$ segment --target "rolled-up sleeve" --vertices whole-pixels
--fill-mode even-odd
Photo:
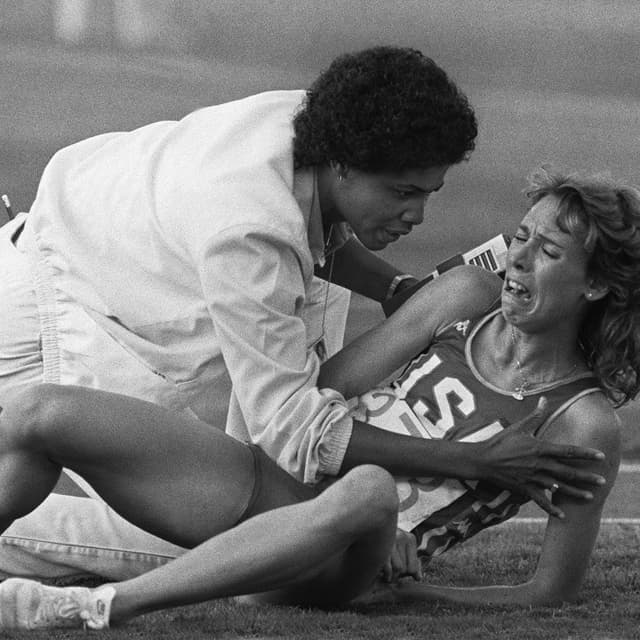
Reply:
[[[201,282],[222,354],[233,385],[233,395],[227,429],[234,437],[246,437],[259,446],[284,469],[304,482],[315,482],[325,475],[336,475],[339,471],[351,435],[352,423],[344,397],[332,389],[318,389],[316,385],[320,363],[313,349],[308,347],[308,339],[302,313],[305,300],[305,274],[303,258],[292,240],[280,229],[248,224],[231,227],[207,241],[199,260]],[[239,409],[240,416],[233,416],[234,401]]]

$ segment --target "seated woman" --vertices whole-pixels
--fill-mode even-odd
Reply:
[[[450,271],[419,291],[392,316],[325,364],[322,381],[354,399],[354,411],[388,429],[404,430],[408,436],[492,442],[506,424],[513,424],[537,404],[546,417],[540,437],[579,448],[592,447],[604,452],[575,472],[579,481],[604,477],[592,492],[558,484],[546,470],[538,482],[549,489],[563,518],[550,517],[538,567],[532,579],[523,585],[453,590],[405,582],[391,595],[393,599],[439,598],[469,603],[555,604],[576,598],[598,530],[602,506],[616,475],[620,451],[618,423],[613,409],[635,396],[640,385],[640,193],[612,180],[554,175],[542,170],[534,176],[529,194],[533,205],[518,228],[509,251],[505,281],[474,266]],[[0,423],[0,529],[35,507],[49,493],[63,466],[82,474],[122,516],[156,535],[192,549],[164,566],[130,580],[91,589],[46,587],[36,582],[14,578],[0,584],[0,628],[79,626],[102,628],[153,610],[232,595],[266,592],[266,600],[327,606],[347,602],[368,589],[384,563],[401,555],[392,551],[398,503],[396,488],[387,472],[374,465],[356,467],[323,491],[300,484],[269,461],[262,453],[198,422],[149,404],[112,394],[74,387],[43,386],[6,400]],[[410,458],[399,481],[401,527],[415,538],[420,552],[428,557],[515,513],[523,498],[484,482],[414,478]],[[369,390],[411,358],[411,362],[391,386]],[[414,557],[396,563],[395,572],[419,574]],[[515,427],[525,434],[540,422],[533,418]]]

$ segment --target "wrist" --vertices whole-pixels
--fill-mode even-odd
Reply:
[[[389,285],[385,296],[385,300],[388,300],[401,290],[413,285],[418,281],[413,275],[407,274],[397,274],[391,281]]]
[[[485,453],[481,442],[477,443],[469,442],[457,442],[458,446],[456,450],[458,457],[457,468],[458,472],[457,477],[466,480],[476,480],[483,479],[486,473],[483,467],[484,465]]]

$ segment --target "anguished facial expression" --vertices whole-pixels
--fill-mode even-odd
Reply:
[[[529,331],[543,330],[569,323],[579,323],[581,310],[585,308],[587,293],[590,289],[587,273],[588,256],[580,241],[572,235],[561,230],[557,224],[558,200],[555,196],[546,196],[532,207],[522,221],[513,239],[508,252],[505,281],[502,291],[502,309],[505,316],[511,323]]]
[[[421,224],[424,218],[425,208],[429,195],[442,187],[448,166],[418,170],[409,170],[396,173],[387,172],[369,173],[348,168],[344,179],[335,182],[331,206],[333,219],[347,221],[360,241],[370,250],[381,250],[390,243],[411,232],[414,226]]]

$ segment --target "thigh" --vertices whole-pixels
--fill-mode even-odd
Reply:
[[[243,521],[258,514],[277,508],[312,499],[321,493],[321,488],[317,486],[305,485],[283,470],[256,445],[248,445],[254,456],[255,482],[253,492],[247,508],[242,517]]]
[[[151,533],[184,547],[193,546],[237,524],[249,506],[255,483],[254,458],[249,447],[211,426],[194,418],[136,399],[116,394],[79,387],[56,387],[52,385],[43,388],[44,396],[41,401],[54,415],[38,433],[39,446],[48,459],[75,471],[86,479],[108,504],[129,521]],[[12,406],[5,406],[5,419],[11,420]],[[283,494],[282,501],[296,501],[297,497]],[[285,483],[283,493],[288,485],[288,476],[282,472]]]

